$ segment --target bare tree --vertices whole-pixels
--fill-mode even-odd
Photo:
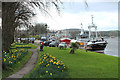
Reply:
[[[29,27],[30,23],[29,19],[33,16],[34,16],[34,12],[33,10],[32,12],[33,8],[38,7],[42,13],[43,12],[49,14],[47,10],[49,10],[49,7],[53,5],[55,6],[59,13],[59,8],[58,4],[61,3],[59,0],[54,1],[54,2],[51,0],[48,2],[45,0],[44,1],[44,2],[40,0],[41,1],[35,2],[27,2],[29,1],[23,2],[2,2],[2,42],[3,40],[2,45],[2,50],[7,51],[5,52],[9,52],[10,44],[13,43],[14,39],[14,34],[15,28],[19,26],[19,25],[23,25],[23,24],[27,26],[25,27]],[[3,69],[5,69],[6,68],[4,64],[4,62],[2,62],[3,64]],[[3,57],[4,59],[4,56]]]

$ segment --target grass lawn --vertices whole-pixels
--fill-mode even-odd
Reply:
[[[111,56],[107,55],[94,52],[89,52],[91,51],[85,52],[85,50],[77,49],[75,52],[75,54],[69,54],[70,49],[68,48],[65,50],[61,50],[56,47],[44,47],[44,51],[42,52],[40,52],[39,56],[44,53],[48,53],[63,61],[68,68],[68,72],[72,78],[118,78],[118,58],[116,57]]]
[[[22,58],[22,60],[10,67],[9,68],[8,66],[9,70],[2,70],[2,78],[9,77],[7,76],[11,75],[21,69],[22,66],[28,61],[32,54],[32,52],[30,50],[26,56]]]
[[[36,49],[38,47],[30,43],[27,45],[31,46],[31,49]]]

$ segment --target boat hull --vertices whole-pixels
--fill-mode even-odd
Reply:
[[[106,43],[102,44],[93,44],[87,45],[86,49],[91,51],[98,50],[104,50],[106,46]]]

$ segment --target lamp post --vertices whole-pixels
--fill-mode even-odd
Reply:
[[[48,35],[47,37],[48,29],[49,28],[47,24],[45,24],[46,30],[46,42],[48,39]]]

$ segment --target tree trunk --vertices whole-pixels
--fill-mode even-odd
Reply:
[[[14,13],[15,15],[15,8],[14,10],[15,3],[9,2],[3,2],[2,5],[2,51],[4,51],[8,53],[9,51],[10,46],[13,41],[14,37],[14,29],[15,27],[14,25],[15,21],[14,23],[15,17]],[[2,68],[5,69],[6,69],[6,67],[4,63],[4,53],[2,56]]]
[[[74,54],[74,49],[71,49],[70,54]]]

